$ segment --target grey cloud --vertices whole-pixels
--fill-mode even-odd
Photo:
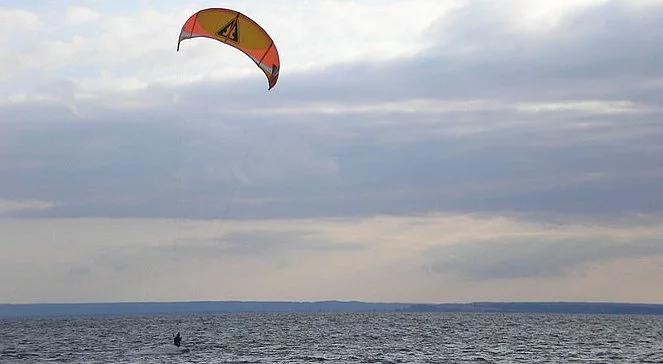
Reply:
[[[99,254],[91,259],[98,267],[121,271],[128,269],[142,269],[153,262],[163,268],[167,267],[160,262],[195,264],[200,263],[206,264],[212,262],[218,263],[226,261],[261,260],[285,264],[293,255],[317,252],[340,252],[364,249],[364,245],[354,242],[326,242],[323,237],[307,231],[281,231],[257,230],[249,232],[233,232],[214,238],[178,239],[173,241],[135,246],[126,246],[112,251]],[[83,272],[87,273],[95,268],[82,268],[76,270],[76,274]]]
[[[363,245],[355,243],[324,242],[324,238],[312,233],[304,231],[253,231],[249,232],[236,232],[228,234],[216,239],[194,240],[180,240],[167,247],[173,248],[183,246],[204,251],[217,252],[212,255],[222,255],[255,257],[264,256],[271,257],[295,252],[320,251],[341,251],[363,249]]]
[[[473,98],[489,97],[504,100],[584,99],[588,98],[613,99],[641,99],[653,103],[660,103],[660,95],[645,87],[645,83],[663,76],[658,60],[663,56],[663,41],[657,36],[663,29],[663,5],[653,4],[636,7],[625,1],[613,1],[590,7],[569,16],[557,27],[549,32],[529,32],[511,29],[512,8],[498,3],[486,1],[473,1],[450,16],[445,18],[429,32],[430,40],[437,39],[436,44],[427,51],[412,58],[389,63],[338,66],[327,70],[318,77],[316,84],[322,86],[310,91],[305,81],[289,87],[291,94],[313,99],[337,98],[350,101],[384,98],[420,97]],[[309,75],[301,75],[302,81],[309,80]]]
[[[440,62],[448,61],[454,68],[452,73],[461,76],[466,84],[474,87],[469,91],[505,94],[528,98],[632,98],[634,89],[641,88],[643,82],[653,77],[661,77],[661,69],[655,60],[660,58],[663,52],[663,41],[655,35],[660,31],[663,18],[663,7],[655,4],[638,8],[625,1],[612,1],[593,6],[569,16],[551,32],[538,33],[516,32],[506,26],[504,13],[499,4],[488,2],[477,2],[460,11],[455,21],[440,29],[439,36],[449,39],[448,44],[439,49]],[[457,53],[456,49],[471,49]]]
[[[208,122],[166,119],[161,122],[105,123],[4,124],[0,171],[5,199],[56,201],[52,210],[26,212],[26,216],[139,216],[238,217],[332,216],[439,211],[482,211],[579,212],[592,214],[634,212],[661,212],[663,191],[660,155],[663,127],[645,118],[631,118],[626,126],[619,117],[583,118],[582,122],[604,124],[598,128],[559,130],[559,124],[569,123],[569,119],[542,115],[531,125],[515,125],[463,135],[451,135],[448,128],[461,127],[478,119],[483,123],[501,123],[510,116],[501,114],[461,115],[461,121],[428,122],[419,116],[392,116],[386,124],[369,117],[328,117],[302,122],[279,118],[265,121],[239,117]],[[524,116],[513,115],[512,121]]]
[[[80,266],[75,266],[69,269],[68,268],[67,274],[70,276],[74,278],[79,278],[84,277],[82,278],[89,276],[92,271],[90,268],[85,266],[79,265]]]
[[[607,236],[588,239],[556,239],[552,238],[512,239],[472,242],[437,248],[430,252],[430,256],[434,257],[433,270],[442,273],[452,273],[480,280],[549,277],[560,276],[586,268],[588,264],[623,258],[636,258],[663,255],[663,236],[652,236],[651,238],[634,240],[619,240]]]

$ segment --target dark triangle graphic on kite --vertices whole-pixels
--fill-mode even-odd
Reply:
[[[223,37],[231,40],[235,42],[239,42],[238,16],[231,21],[220,29],[217,33],[218,36]]]

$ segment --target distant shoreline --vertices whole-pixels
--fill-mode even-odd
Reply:
[[[161,302],[85,303],[5,304],[0,304],[0,318],[59,316],[139,315],[223,313],[289,313],[378,312],[427,312],[450,313],[545,313],[570,314],[663,315],[663,304],[609,303],[581,302],[490,302],[430,304],[390,303],[373,303],[354,301],[285,302],[281,301],[266,302],[260,301],[203,301],[199,302]]]

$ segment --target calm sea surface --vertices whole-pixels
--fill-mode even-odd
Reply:
[[[92,317],[0,320],[0,363],[70,362],[79,363],[111,362],[116,363],[307,363],[318,362],[341,363],[568,363],[663,363],[663,316],[625,316],[577,315],[377,313],[347,314],[262,314],[228,314],[177,316]],[[182,332],[183,344],[190,352],[182,353],[170,344],[173,332]]]

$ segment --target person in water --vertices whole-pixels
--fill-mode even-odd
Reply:
[[[181,336],[179,331],[175,337],[174,335],[174,344],[175,346],[180,347],[181,343]]]

